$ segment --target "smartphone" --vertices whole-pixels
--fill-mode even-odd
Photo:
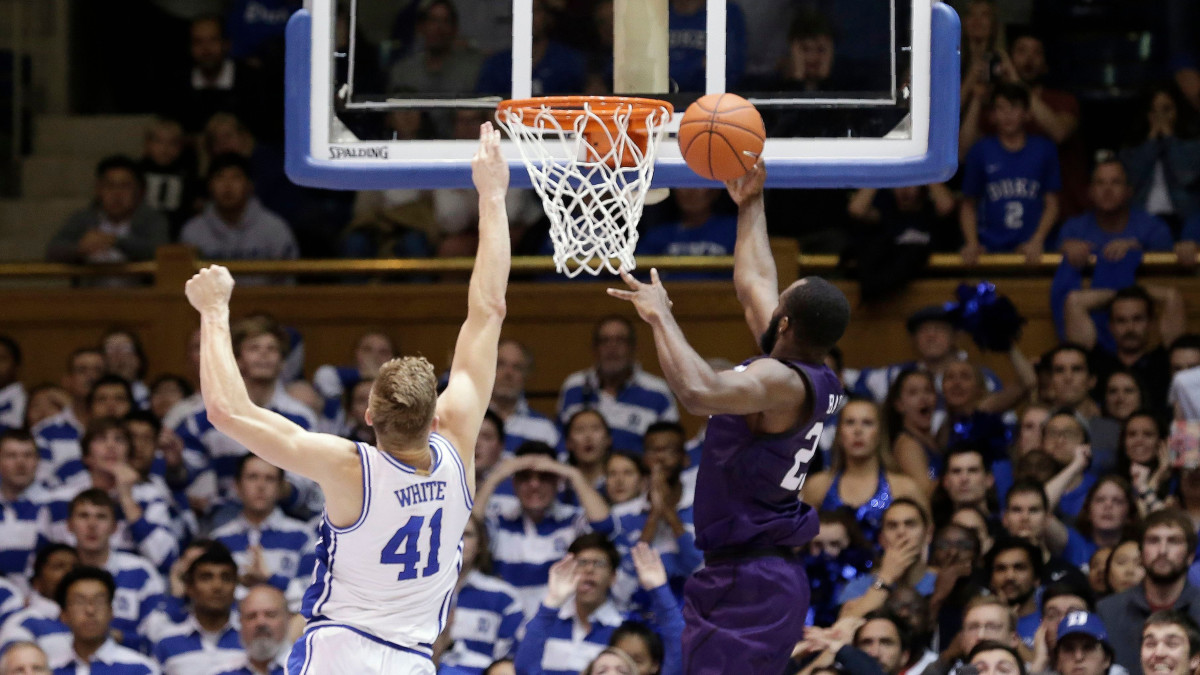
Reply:
[[[1168,440],[1168,461],[1171,467],[1175,468],[1190,469],[1200,468],[1200,421],[1180,421],[1173,422]]]

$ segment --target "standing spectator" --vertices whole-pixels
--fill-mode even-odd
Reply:
[[[32,436],[23,430],[14,429],[0,432],[0,575],[23,581],[29,564],[36,550],[44,543],[50,516],[45,506],[46,492],[36,481],[40,456]]]
[[[928,567],[926,552],[931,539],[931,524],[928,513],[918,502],[908,498],[895,499],[884,515],[879,540],[882,556],[873,575],[859,577],[847,584],[838,600],[843,604],[841,618],[865,615],[869,612],[882,607],[888,595],[897,584],[912,587],[924,596],[932,595],[938,574]]]
[[[66,574],[79,565],[79,557],[74,548],[64,544],[50,543],[40,549],[34,561],[31,588],[26,607],[12,614],[0,628],[0,652],[14,643],[25,641],[34,642],[48,654],[63,654],[70,650],[71,640],[70,630],[60,620],[61,608],[54,600],[57,587]]]
[[[1034,637],[1042,621],[1037,600],[1041,590],[1043,559],[1041,551],[1033,544],[1023,539],[1004,537],[998,539],[988,554],[985,563],[989,589],[1008,604],[1017,616],[1017,633],[1028,648],[1034,646]]]
[[[395,356],[395,345],[389,335],[379,331],[370,331],[360,336],[354,350],[354,364],[342,366],[328,364],[318,367],[313,375],[312,384],[324,400],[321,423],[329,433],[343,433],[349,424],[362,424],[363,420],[346,420],[343,411],[346,393],[362,380],[374,380],[381,366]]]
[[[655,421],[677,421],[679,417],[674,397],[664,379],[645,372],[636,361],[636,335],[632,322],[626,317],[613,315],[600,319],[595,326],[592,338],[595,361],[591,368],[572,373],[563,382],[558,403],[559,422],[564,425],[578,410],[589,407],[597,409],[606,420],[612,432],[614,448],[641,451],[643,433]]]
[[[1052,141],[1042,136],[1027,134],[1024,128],[1029,116],[1030,97],[1027,90],[1018,85],[1000,84],[995,87],[992,106],[997,133],[981,140],[971,147],[965,158],[963,185],[964,200],[960,210],[960,222],[965,242],[962,253],[965,264],[976,264],[981,253],[1019,251],[1031,263],[1039,261],[1051,229],[1057,220],[1059,211],[1058,194],[1062,190],[1057,151]]]
[[[400,60],[392,67],[389,86],[391,92],[410,91],[422,97],[427,97],[432,94],[467,94],[474,91],[483,59],[479,52],[459,40],[459,12],[452,0],[435,0],[422,5],[416,27],[421,49]],[[451,110],[448,117],[443,114],[435,114],[434,120],[438,125],[439,137],[450,137],[454,117]]]
[[[1097,611],[1109,632],[1114,650],[1114,661],[1134,673],[1138,672],[1139,664],[1138,644],[1145,644],[1141,639],[1142,627],[1156,610],[1172,609],[1188,616],[1194,621],[1200,619],[1200,591],[1187,583],[1187,571],[1194,558],[1197,542],[1196,528],[1189,517],[1179,510],[1171,508],[1152,513],[1145,520],[1141,538],[1142,561],[1147,574],[1142,583],[1122,593],[1115,594],[1098,602]]]
[[[1112,262],[1134,259],[1127,258],[1128,254],[1139,251],[1172,251],[1174,244],[1169,229],[1162,221],[1143,210],[1131,206],[1132,192],[1124,166],[1114,158],[1110,157],[1098,163],[1093,171],[1089,191],[1093,210],[1069,220],[1063,225],[1060,236],[1060,247],[1065,262],[1078,269],[1087,264],[1090,255],[1094,254]]]
[[[582,53],[572,47],[550,39],[553,18],[548,9],[549,0],[533,0],[532,39],[531,91],[534,96],[542,96],[583,92],[587,79],[586,60]],[[508,49],[491,55],[481,66],[475,91],[484,94],[510,95],[512,90],[512,50]]]
[[[149,407],[149,390],[144,381],[147,368],[145,351],[139,337],[133,331],[122,329],[111,329],[101,338],[100,347],[105,359],[105,369],[107,373],[115,375],[126,381],[130,386],[133,403],[141,410]]]
[[[847,248],[847,254],[856,258],[861,295],[868,301],[889,297],[904,289],[909,281],[921,274],[937,239],[944,239],[943,231],[948,219],[955,211],[956,203],[954,196],[944,184],[932,184],[928,186],[913,186],[879,190],[872,188],[860,188],[850,199],[847,209],[856,227],[855,246]]]
[[[171,623],[159,616],[147,626],[146,635],[150,645],[150,652],[162,666],[164,675],[205,675],[224,668],[214,668],[214,664],[231,665],[242,657],[243,651],[236,621],[233,616],[234,594],[237,587],[237,565],[227,548],[218,543],[213,543],[191,563],[185,574],[186,592],[191,607],[188,615],[181,622]]]
[[[8,335],[0,335],[0,433],[7,429],[23,428],[27,401],[27,394],[24,386],[18,378],[22,360],[22,354],[19,344]]]
[[[489,407],[503,422],[503,441],[505,453],[510,454],[525,441],[539,441],[551,446],[557,446],[560,440],[560,434],[555,422],[530,407],[525,396],[526,382],[534,367],[533,354],[525,344],[512,339],[503,339],[499,342],[496,378]]]
[[[262,133],[261,125],[253,122],[264,116],[263,96],[265,85],[257,69],[250,67],[243,61],[235,61],[230,55],[230,43],[226,36],[221,18],[214,16],[202,16],[191,21],[189,50],[191,59],[190,69],[176,75],[168,90],[164,101],[165,113],[181,122],[187,133],[198,134],[214,113],[227,112],[247,121],[256,132]]]
[[[165,118],[157,118],[147,126],[143,146],[143,154],[139,164],[146,183],[145,201],[147,205],[164,215],[170,224],[170,239],[175,241],[184,222],[193,215],[198,195],[198,182],[194,154],[185,147],[184,127],[176,120]]]
[[[91,566],[81,566],[67,573],[56,591],[56,600],[62,608],[63,622],[70,628],[72,635],[72,648],[70,653],[56,655],[55,675],[76,675],[108,673],[115,675],[160,675],[159,667],[154,661],[132,649],[118,645],[110,634],[110,630],[117,627],[114,623],[114,603],[119,602],[118,587],[112,574],[104,569]]]
[[[52,262],[77,263],[117,263],[153,259],[156,248],[168,242],[169,226],[165,218],[144,203],[144,178],[137,164],[129,158],[119,154],[102,159],[96,166],[95,199],[93,205],[72,215],[47,245],[46,258]]]
[[[732,215],[715,212],[713,207],[722,196],[722,191],[710,188],[675,188],[672,192],[679,215],[678,221],[652,227],[638,242],[637,254],[652,256],[703,256],[732,255],[736,238],[737,220]],[[710,273],[676,273],[674,279],[697,279],[730,278],[730,273]]]
[[[1155,86],[1146,99],[1145,122],[1137,126],[1143,134],[1135,144],[1120,151],[1120,158],[1127,171],[1132,190],[1132,204],[1171,225],[1177,233],[1182,222],[1200,210],[1200,194],[1197,183],[1200,179],[1200,143],[1190,138],[1192,130],[1185,122],[1191,115],[1187,115],[1190,110],[1177,89],[1172,86]]]
[[[1140,649],[1138,664],[1142,670],[1130,669],[1134,673],[1163,673],[1167,675],[1190,675],[1200,668],[1200,634],[1193,616],[1174,610],[1159,610],[1150,616],[1140,630]]]
[[[258,585],[251,589],[239,604],[238,618],[241,624],[240,637],[244,652],[240,662],[235,662],[236,668],[225,671],[219,675],[285,675],[286,661],[290,646],[287,640],[289,616],[286,598],[278,589],[267,585]]]
[[[210,163],[207,183],[211,201],[201,214],[188,221],[181,233],[181,242],[196,247],[201,256],[211,259],[295,259],[298,255],[297,243],[286,222],[274,213],[266,209],[254,194],[254,184],[250,164],[245,158],[235,154],[226,154],[216,158]]]

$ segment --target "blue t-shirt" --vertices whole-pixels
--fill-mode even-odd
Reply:
[[[1186,220],[1183,225],[1180,239],[1183,241],[1200,242],[1200,213],[1196,213]]]
[[[1140,209],[1130,209],[1127,226],[1119,232],[1109,232],[1101,229],[1097,222],[1094,212],[1089,212],[1071,219],[1063,225],[1060,237],[1061,241],[1072,240],[1083,240],[1092,247],[1093,252],[1098,253],[1111,241],[1119,239],[1136,239],[1144,251],[1169,251],[1173,249],[1174,243],[1168,226],[1160,219]]]
[[[706,92],[706,64],[707,16],[703,9],[687,15],[676,12],[673,3],[669,12],[669,70],[670,78],[682,92]],[[745,18],[738,4],[730,2],[727,6],[726,49],[726,91],[733,91],[740,81],[745,70],[746,38]]]
[[[735,217],[727,215],[714,215],[698,227],[684,227],[682,223],[671,223],[652,228],[639,240],[635,255],[696,256],[727,256],[733,254],[736,237],[737,221]],[[686,272],[669,275],[673,279],[709,279],[730,278],[732,272]]]
[[[243,59],[255,55],[261,45],[272,40],[282,38],[288,21],[292,14],[303,6],[303,2],[299,0],[233,0],[226,15],[225,32],[230,44],[230,56],[236,59]]]
[[[973,146],[966,157],[962,188],[964,195],[978,199],[978,234],[981,245],[989,252],[1009,252],[1030,239],[1034,234],[1044,210],[1044,197],[1047,192],[1058,192],[1062,189],[1057,150],[1051,139],[1030,134],[1021,150],[1011,151],[1004,148],[996,136],[985,137]]]
[[[558,42],[550,41],[542,59],[532,65],[531,78],[531,96],[579,94],[585,89],[587,75],[586,60],[580,52]],[[510,49],[490,56],[482,65],[476,89],[481,93],[509,96],[512,91],[512,53]]]

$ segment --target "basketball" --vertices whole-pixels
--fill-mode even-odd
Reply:
[[[725,93],[704,95],[688,107],[679,127],[678,140],[681,153],[689,168],[703,177],[723,182],[738,178],[747,173],[755,164],[764,147],[765,129],[761,115],[749,101],[735,94]]]

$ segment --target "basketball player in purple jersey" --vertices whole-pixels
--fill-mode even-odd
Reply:
[[[689,675],[744,673],[775,675],[784,672],[794,645],[802,638],[810,591],[801,560],[793,551],[817,535],[818,514],[798,498],[826,419],[840,409],[845,399],[838,376],[824,364],[824,358],[846,329],[850,311],[846,298],[835,286],[817,276],[800,279],[780,294],[768,240],[762,194],[766,174],[761,160],[747,175],[726,185],[739,210],[734,271],[735,287],[749,325],[765,355],[749,359],[731,371],[715,372],[689,344],[671,313],[671,303],[655,269],[647,285],[622,272],[630,290],[609,289],[609,294],[632,302],[643,319],[652,327],[660,364],[673,392],[690,413],[709,416],[697,481],[694,512],[697,545],[705,553],[705,566],[687,581],[684,593],[684,671]]]

